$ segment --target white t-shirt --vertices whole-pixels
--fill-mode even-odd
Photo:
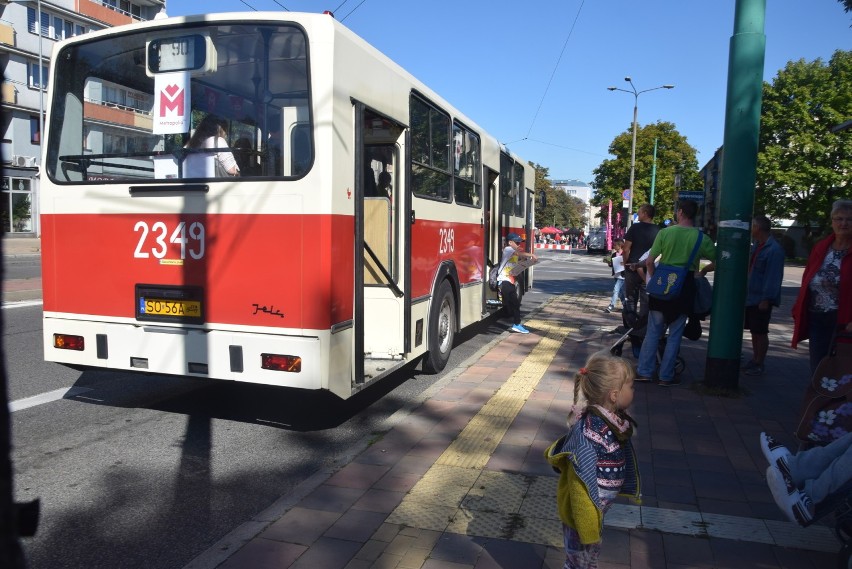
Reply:
[[[623,273],[625,269],[624,264],[623,255],[619,254],[612,258],[612,268],[614,272],[615,277],[619,279],[624,279]]]
[[[235,175],[239,173],[239,169],[234,156],[228,148],[228,145],[224,138],[211,136],[205,139],[201,147],[205,149],[218,148],[228,149],[220,152],[212,153],[198,153],[187,156],[184,162],[184,178],[212,178],[216,177],[216,169],[215,161],[218,161],[221,167],[228,171],[234,171]]]
[[[498,278],[498,283],[505,281],[515,284],[515,277],[510,272],[514,267],[518,259],[515,250],[510,246],[506,246],[503,251],[501,258],[500,265],[503,269],[499,271]]]

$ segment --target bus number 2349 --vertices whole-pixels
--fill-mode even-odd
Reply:
[[[179,245],[180,251],[180,259],[185,260],[187,252],[192,259],[198,260],[203,258],[205,253],[205,231],[204,224],[200,222],[193,222],[189,224],[180,221],[171,232],[166,223],[159,221],[149,227],[148,223],[140,220],[134,225],[134,230],[139,236],[134,254],[134,258],[149,258],[151,254],[156,258],[161,259],[165,258],[169,249],[169,244]]]

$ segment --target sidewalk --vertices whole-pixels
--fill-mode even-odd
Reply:
[[[3,303],[14,303],[36,301],[42,299],[42,281],[40,277],[33,277],[29,278],[4,279],[2,284],[3,288]],[[2,241],[2,251],[4,259],[8,262],[38,260],[41,254],[41,238],[23,237],[13,237],[3,236]]]
[[[607,332],[620,323],[620,314],[604,314],[608,293],[557,296],[524,321],[532,335],[505,334],[426,392],[421,403],[392,417],[388,431],[361,446],[343,466],[319,473],[297,490],[237,529],[187,565],[185,569],[388,568],[460,569],[561,568],[564,560],[560,526],[555,508],[556,476],[542,459],[543,450],[564,431],[568,409],[573,401],[573,375],[590,353],[610,346],[618,336]],[[791,434],[808,371],[807,350],[789,350],[791,289],[787,287],[782,306],[774,312],[765,376],[756,378],[741,376],[742,395],[736,399],[704,395],[695,386],[703,379],[708,321],[698,342],[683,341],[681,353],[688,362],[681,387],[664,388],[651,384],[637,384],[632,413],[640,425],[634,439],[639,456],[644,499],[641,507],[620,499],[607,514],[600,568],[823,568],[833,566],[839,545],[830,529],[822,524],[803,529],[783,519],[764,482],[765,461],[758,446],[758,433],[768,431],[783,443],[795,447]]]

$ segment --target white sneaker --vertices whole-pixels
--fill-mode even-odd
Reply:
[[[764,432],[760,433],[760,445],[763,453],[770,465],[774,465],[779,459],[784,458],[786,467],[786,457],[791,455],[790,451],[785,447],[779,443],[772,437]]]
[[[789,520],[803,526],[807,526],[813,521],[814,509],[811,498],[795,487],[791,480],[787,477],[774,465],[770,465],[766,472],[767,483],[775,501],[778,506]]]

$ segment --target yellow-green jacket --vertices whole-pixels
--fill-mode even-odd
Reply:
[[[592,444],[583,434],[582,417],[568,432],[546,449],[545,456],[552,467],[560,473],[557,490],[557,507],[562,523],[576,530],[583,544],[598,543],[601,539],[603,520],[603,506],[599,497],[596,472],[597,468],[597,455]],[[627,439],[624,444],[626,454],[625,481],[618,495],[628,497],[638,503],[641,497],[637,458],[631,440]]]

